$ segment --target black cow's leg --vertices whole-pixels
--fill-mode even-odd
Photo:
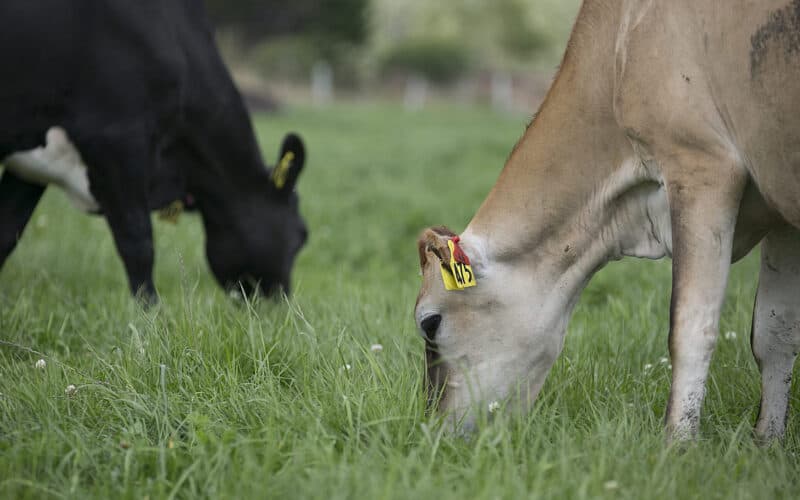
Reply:
[[[125,267],[132,293],[147,302],[156,302],[156,292],[152,277],[154,256],[151,220],[147,200],[147,173],[152,162],[154,149],[144,141],[135,141],[129,136],[117,140],[91,141],[78,146],[88,166],[91,190],[103,211],[114,238],[116,246]]]
[[[44,186],[29,183],[21,179],[6,169],[0,179],[0,268],[15,247],[25,228],[45,189]]]

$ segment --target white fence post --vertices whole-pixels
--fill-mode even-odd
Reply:
[[[424,77],[417,75],[410,75],[406,81],[404,101],[404,107],[406,111],[418,111],[423,109],[427,100],[428,86],[428,82]]]
[[[333,98],[333,71],[329,63],[325,61],[318,61],[312,66],[311,81],[311,87],[312,101],[315,106],[324,106],[330,103]]]
[[[491,78],[491,103],[493,110],[507,112],[513,110],[514,106],[513,95],[513,81],[510,75],[504,72],[493,72]]]

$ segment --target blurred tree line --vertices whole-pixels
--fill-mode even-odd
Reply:
[[[268,79],[307,81],[312,67],[323,60],[337,68],[337,79],[352,85],[356,84],[356,71],[352,68],[354,51],[365,44],[369,36],[368,9],[369,0],[205,0],[209,15],[219,34],[218,38],[228,61]]]
[[[470,72],[530,68],[533,61],[545,61],[548,65],[558,58],[580,0],[205,0],[212,20],[221,32],[235,35],[236,47],[229,51],[267,77],[306,80],[313,66],[323,60],[332,65],[338,83],[357,84],[365,78],[389,78],[398,74],[417,74],[437,83],[446,84]]]
[[[245,39],[250,42],[267,38],[301,33],[305,36],[317,38],[321,41],[341,41],[356,44],[363,43],[367,35],[367,0],[206,0],[207,9],[212,20],[218,28],[234,29]]]
[[[537,65],[551,66],[560,57],[580,0],[371,0],[371,43],[387,71],[397,61],[402,67],[410,59],[428,59],[437,52],[441,61],[451,61],[447,71],[438,75],[440,80],[454,79],[469,71],[499,71],[528,70]],[[453,64],[453,60],[460,60],[460,65]]]

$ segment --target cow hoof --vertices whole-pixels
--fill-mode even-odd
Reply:
[[[689,428],[682,426],[667,426],[665,433],[665,443],[667,447],[683,450],[698,440],[698,434],[697,430],[690,427]]]
[[[149,309],[158,305],[159,303],[159,298],[155,290],[151,287],[145,286],[141,286],[133,295],[137,302],[141,307],[145,309]]]
[[[762,448],[768,448],[774,445],[782,445],[784,436],[783,433],[779,432],[773,428],[761,429],[757,427],[753,433],[753,439],[756,445]]]

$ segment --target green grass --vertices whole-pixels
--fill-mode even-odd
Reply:
[[[424,413],[422,344],[413,327],[412,309],[419,282],[415,240],[422,227],[443,222],[460,231],[488,191],[525,124],[525,117],[501,116],[485,110],[439,107],[415,115],[387,105],[361,105],[259,118],[257,124],[267,159],[275,157],[281,135],[291,128],[303,132],[311,157],[300,184],[302,208],[311,229],[310,242],[295,265],[295,294],[289,303],[236,304],[216,287],[205,265],[202,230],[196,216],[184,216],[176,227],[156,220],[158,307],[142,312],[127,295],[125,277],[103,220],[77,214],[57,191],[47,193],[22,241],[0,276],[0,498],[50,497],[95,498],[435,498],[796,498],[799,486],[800,427],[794,411],[785,446],[757,449],[749,433],[757,412],[758,378],[747,335],[758,262],[753,255],[734,268],[721,330],[738,332],[734,340],[721,339],[713,363],[699,442],[681,451],[664,448],[662,427],[670,370],[658,360],[667,354],[669,262],[628,261],[611,265],[594,278],[574,314],[565,348],[530,416],[504,415],[469,439],[450,436]],[[47,360],[46,369],[33,368],[39,357]],[[64,394],[69,383],[78,387],[74,396]],[[383,352],[370,352],[373,343],[383,344]]]

